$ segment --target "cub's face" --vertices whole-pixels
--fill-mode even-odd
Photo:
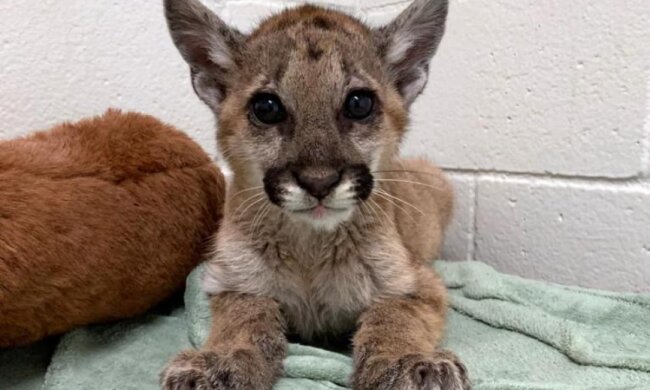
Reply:
[[[263,186],[269,201],[280,207],[292,217],[306,221],[318,228],[332,228],[351,217],[356,207],[370,196],[374,186],[373,174],[381,170],[396,153],[405,128],[408,107],[425,85],[429,59],[441,38],[446,14],[446,1],[417,1],[390,25],[374,31],[348,15],[307,5],[269,18],[251,35],[244,35],[229,27],[196,0],[167,0],[165,4],[170,29],[175,42],[190,65],[196,92],[216,113],[219,123],[219,148],[235,173],[235,178],[250,187]]]
[[[243,47],[241,66],[232,72],[233,84],[230,93],[221,104],[219,142],[233,168],[244,168],[249,176],[261,181],[270,201],[281,207],[293,216],[323,227],[332,227],[351,216],[357,204],[369,196],[373,188],[373,174],[395,151],[404,126],[405,114],[401,99],[390,83],[375,47],[369,30],[345,17],[315,9],[302,10],[301,21],[281,29],[265,25],[267,32],[257,32]]]

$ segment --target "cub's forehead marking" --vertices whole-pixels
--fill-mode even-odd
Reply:
[[[330,32],[313,29],[299,34],[283,32],[282,47],[283,55],[274,56],[268,64],[268,69],[264,71],[268,78],[280,82],[284,79],[288,72],[300,71],[302,73],[314,75],[326,69],[342,68],[343,74],[347,73],[351,59],[345,57],[346,50],[342,50],[340,36]],[[273,50],[268,44],[259,48],[263,50]]]
[[[311,21],[312,24],[317,28],[325,30],[331,30],[333,26],[332,27],[332,22],[326,18],[322,16],[315,16]]]
[[[290,35],[294,44],[292,48],[293,53],[294,52],[298,51],[301,57],[308,59],[310,63],[317,62],[321,60],[325,54],[330,55],[336,50],[335,45],[335,39],[332,34],[321,30],[310,29],[303,32],[290,33]]]
[[[307,38],[306,47],[307,45],[307,56],[310,60],[315,61],[319,61],[322,57],[325,51],[318,39],[311,39]]]
[[[344,80],[348,77],[349,65],[349,59],[345,58],[344,52],[337,47],[337,41],[334,36],[312,34],[308,34],[298,39],[294,39],[292,47],[284,56],[277,58],[269,72],[269,76],[279,85],[283,85],[287,82],[292,83],[301,82],[299,83],[315,86],[325,81]]]
[[[353,88],[372,88],[374,79],[367,74],[359,56],[365,55],[365,45],[370,44],[367,40],[369,29],[355,19],[326,10],[308,8],[300,12],[287,11],[263,22],[253,34],[251,39],[259,41],[252,46],[259,50],[273,51],[274,44],[284,54],[269,57],[273,59],[267,63],[268,68],[259,70],[277,87],[279,92],[295,90],[300,86],[309,86],[313,89],[321,89],[321,93],[329,94],[334,89],[344,93]],[[324,83],[332,84],[325,89]],[[265,30],[268,34],[262,35]]]

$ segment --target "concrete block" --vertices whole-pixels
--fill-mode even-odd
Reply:
[[[270,16],[296,4],[290,2],[248,1],[227,1],[219,14],[224,21],[245,33],[249,33],[261,22]]]
[[[64,2],[38,2],[28,5],[0,3],[0,116],[2,120],[3,138],[9,138],[47,127],[59,122],[102,113],[110,106],[152,114],[186,131],[211,153],[215,150],[215,128],[213,115],[195,95],[190,84],[189,69],[175,49],[168,35],[162,9],[161,2],[127,2],[68,0]]]
[[[420,130],[410,138],[408,148],[411,152],[426,153],[448,168],[609,177],[629,177],[638,175],[644,120],[646,116],[646,80],[650,57],[650,6],[646,0],[626,1],[624,8],[617,2],[582,0],[566,2],[545,2],[526,0],[514,2],[477,0],[452,3],[447,33],[432,64],[429,86],[414,107],[413,127]]]
[[[381,7],[378,7],[373,4],[372,5],[366,4],[362,4],[358,12],[357,16],[361,20],[373,27],[377,27],[385,25],[391,22],[401,12],[408,6],[409,2],[385,2],[389,4]]]
[[[637,184],[624,186],[604,184],[562,183],[555,181],[521,179],[517,180],[498,177],[479,179],[477,192],[476,241],[476,258],[488,262],[500,270],[531,278],[547,280],[558,283],[621,291],[650,291],[650,230],[647,225],[650,220],[650,184]]]

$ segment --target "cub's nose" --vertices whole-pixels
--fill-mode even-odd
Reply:
[[[309,193],[311,195],[320,200],[324,199],[331,191],[334,188],[338,185],[341,179],[341,174],[333,169],[331,170],[321,170],[317,171],[309,170],[304,170],[293,173],[299,186]]]

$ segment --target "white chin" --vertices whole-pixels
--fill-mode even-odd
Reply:
[[[293,217],[308,224],[318,230],[333,230],[342,223],[345,222],[351,218],[354,210],[355,209],[351,207],[346,209],[327,209],[324,214],[317,216],[310,212],[294,212],[288,213]]]

